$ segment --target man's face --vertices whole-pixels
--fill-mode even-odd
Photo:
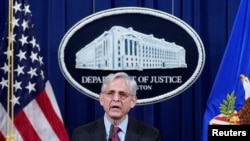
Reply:
[[[126,82],[123,78],[117,78],[106,87],[105,92],[101,93],[99,96],[100,103],[103,107],[107,115],[110,120],[122,120],[124,119],[126,114],[129,112],[130,108],[133,108],[135,105],[137,101],[137,100],[136,96],[132,97],[130,95],[130,91],[128,86]]]

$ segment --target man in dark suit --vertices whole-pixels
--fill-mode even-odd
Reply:
[[[160,141],[160,135],[159,130],[143,122],[136,120],[129,116],[128,115],[128,111],[136,105],[137,99],[136,94],[137,88],[137,84],[134,79],[123,72],[119,72],[117,73],[108,75],[103,82],[101,89],[101,92],[99,96],[99,100],[104,109],[105,113],[103,117],[97,120],[87,124],[79,127],[74,130],[72,136],[71,141],[113,141],[112,137],[118,135],[119,141]],[[119,132],[116,134],[114,129],[119,128]]]

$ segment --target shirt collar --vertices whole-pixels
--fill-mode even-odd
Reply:
[[[124,120],[124,121],[121,122],[118,126],[125,135],[126,133],[128,122],[128,116],[127,114]],[[105,112],[104,119],[104,121],[106,132],[107,137],[109,134],[110,127],[112,123],[107,119],[107,116]]]

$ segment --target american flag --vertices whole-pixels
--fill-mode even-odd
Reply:
[[[32,14],[30,10],[30,5],[28,4],[28,0],[13,0],[13,17],[11,21],[13,34],[8,34],[10,30],[6,30],[0,49],[0,141],[4,141],[12,137],[12,141],[70,141],[64,125],[61,115],[53,90],[45,72],[43,58],[40,52],[40,47],[34,33],[34,26],[31,21]],[[13,49],[8,49],[13,41]],[[14,59],[7,59],[12,58]]]

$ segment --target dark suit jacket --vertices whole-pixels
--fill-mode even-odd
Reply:
[[[146,124],[142,122],[129,117],[128,121],[128,125],[125,137],[125,141],[160,141],[160,135],[159,130]],[[72,136],[71,141],[106,141],[106,133],[105,129],[104,120],[105,119],[101,118],[95,121],[79,127],[74,130]]]

